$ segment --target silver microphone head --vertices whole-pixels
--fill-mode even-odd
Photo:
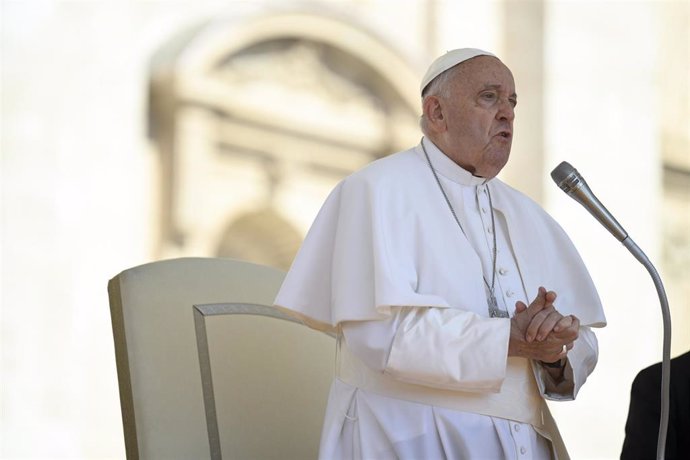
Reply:
[[[586,208],[602,225],[620,241],[628,237],[627,233],[593,193],[580,173],[571,165],[567,162],[563,161],[551,172],[551,176],[557,186],[561,189],[569,196]]]
[[[562,161],[551,173],[551,176],[557,186],[570,195],[573,190],[579,186],[586,186],[586,182],[576,169],[566,161]]]

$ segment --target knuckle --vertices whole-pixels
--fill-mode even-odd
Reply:
[[[548,317],[550,313],[548,310],[549,309],[545,309],[541,311],[536,315],[540,317],[540,319],[544,319]]]

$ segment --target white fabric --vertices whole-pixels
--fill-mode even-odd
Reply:
[[[390,317],[392,307],[423,307],[454,308],[486,316],[486,295],[483,281],[481,260],[469,241],[459,236],[457,225],[450,214],[424,158],[421,146],[376,161],[339,183],[329,196],[316,218],[274,302],[301,318],[308,326],[334,333],[342,321],[380,320]],[[497,179],[492,179],[490,183],[494,209],[505,217],[508,235],[525,291],[531,295],[542,285],[558,293],[558,309],[564,315],[575,314],[584,326],[603,327],[606,322],[598,295],[580,256],[560,226],[534,202]],[[468,174],[434,147],[428,150],[444,184],[462,184]]]
[[[383,460],[387,459],[418,460],[452,459],[456,460],[477,459],[488,459],[525,460],[549,458],[549,444],[527,425],[489,417],[385,397],[360,390],[336,379],[331,389],[322,437],[319,457],[324,460],[345,459],[360,459]]]
[[[420,147],[381,159],[340,183],[329,197],[311,229],[274,303],[291,310],[314,328],[343,332],[348,348],[374,371],[382,372],[390,378],[431,388],[492,392],[500,391],[506,375],[508,319],[487,319],[487,305],[482,273],[491,274],[490,235],[487,226],[483,181],[458,167],[425,139],[428,152],[470,240],[462,236],[432,176]],[[508,458],[548,458],[548,448],[532,427],[499,418],[395,399],[336,380],[332,388],[322,441],[321,458],[442,458],[498,458],[489,454],[494,451]],[[496,214],[498,248],[496,292],[500,305],[512,314],[515,300],[533,298],[540,284],[559,293],[557,308],[564,314],[576,314],[583,326],[604,326],[605,320],[596,291],[575,249],[558,225],[530,200],[494,178],[489,184]],[[571,352],[564,385],[555,386],[541,366],[533,365],[539,392],[551,399],[572,399],[596,363],[596,340],[587,327]]]
[[[496,57],[494,54],[479,49],[469,48],[450,50],[434,60],[427,70],[421,81],[420,88],[420,94],[424,92],[425,87],[435,78],[442,73],[450,68],[476,56],[484,55]]]
[[[550,439],[554,438],[550,433],[555,431],[554,426],[546,426],[545,421],[549,415],[538,390],[530,364],[527,360],[514,357],[508,358],[507,367],[500,391],[469,391],[457,390],[446,387],[439,388],[439,384],[430,379],[406,380],[405,376],[414,375],[415,365],[408,365],[400,368],[401,372],[395,376],[368,367],[341,341],[339,345],[339,353],[337,367],[337,376],[342,381],[367,392],[375,393],[397,399],[421,403],[430,406],[441,407],[514,420],[532,425]],[[409,362],[419,359],[429,360],[429,356],[422,356],[417,352],[409,355]],[[448,356],[455,350],[451,349],[451,353],[443,353]]]

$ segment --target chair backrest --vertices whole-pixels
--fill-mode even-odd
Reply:
[[[226,259],[185,258],[152,263],[126,270],[111,280],[108,286],[112,317],[127,459],[191,459],[212,458],[267,459],[316,458],[320,431],[333,372],[335,341],[327,335],[304,327],[271,306],[284,275],[281,271],[249,263]]]

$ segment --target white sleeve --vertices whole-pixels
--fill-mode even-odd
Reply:
[[[468,391],[498,392],[505,377],[510,329],[510,320],[485,318],[470,312],[449,308],[436,308],[407,307],[395,309],[391,318],[380,321],[352,322],[344,323],[342,328],[348,348],[369,367],[387,374],[400,381],[439,388]]]
[[[583,384],[594,369],[598,360],[598,345],[596,337],[590,327],[580,327],[579,336],[572,349],[568,353],[562,382],[556,383],[547,371],[539,363],[533,366],[540,392],[546,400],[565,401],[574,400]]]

